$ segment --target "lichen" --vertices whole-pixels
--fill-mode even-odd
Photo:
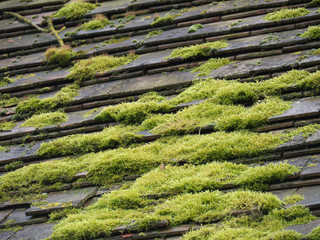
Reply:
[[[26,120],[23,124],[20,125],[23,127],[29,127],[42,128],[59,124],[68,120],[68,117],[66,113],[59,111],[55,111],[57,112],[43,113],[38,115],[34,115]]]
[[[70,2],[56,12],[53,16],[56,17],[64,17],[68,20],[75,20],[83,18],[87,13],[96,8],[96,5],[87,2],[83,2],[79,0],[79,1]]]
[[[264,19],[264,20],[271,21],[279,21],[285,19],[289,19],[298,17],[302,16],[307,15],[311,12],[305,8],[296,8],[294,9],[283,9],[267,14],[267,15]]]
[[[209,42],[201,44],[194,45],[186,47],[178,48],[172,51],[172,52],[169,56],[164,58],[164,59],[177,58],[179,57],[183,59],[188,59],[193,58],[210,56],[213,52],[221,48],[224,48],[229,46],[229,44],[223,41],[216,41],[214,42]]]

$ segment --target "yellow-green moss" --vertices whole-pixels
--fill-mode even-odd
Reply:
[[[4,166],[6,171],[12,171],[17,169],[21,167],[23,163],[22,161],[15,161],[13,162],[12,162],[8,164],[7,164]]]
[[[234,61],[230,61],[230,59],[228,58],[211,58],[206,62],[198,67],[195,68],[191,71],[192,73],[197,72],[201,72],[195,76],[203,76],[207,75],[212,71],[221,67],[229,64],[234,63]]]
[[[268,21],[279,21],[285,19],[289,19],[298,17],[306,15],[312,12],[310,12],[310,11],[305,8],[296,8],[294,9],[283,9],[267,14],[267,15],[264,19]]]
[[[315,55],[320,55],[320,48],[317,49],[311,52],[313,53],[310,54]]]
[[[192,25],[188,30],[188,33],[193,33],[197,31],[198,29],[202,29],[203,27],[203,25],[201,24],[196,24]]]
[[[17,99],[19,98],[14,97],[10,97],[10,95],[8,94],[0,94],[0,105],[1,109],[3,107],[8,107],[13,106],[20,102],[21,100]]]
[[[174,24],[174,18],[175,18],[179,16],[180,16],[180,14],[176,15],[172,15],[168,14],[166,16],[162,17],[155,17],[153,22],[151,24],[152,27],[160,27],[172,24]]]
[[[183,59],[187,59],[192,58],[209,56],[215,51],[221,48],[224,48],[229,46],[229,44],[223,41],[216,41],[214,42],[209,42],[201,44],[194,45],[186,47],[178,48],[172,51],[172,52],[169,56],[164,58],[164,59],[177,58],[179,57]]]
[[[68,120],[68,117],[66,113],[58,111],[55,112],[45,113],[37,115],[34,115],[30,118],[25,121],[21,126],[24,127],[29,127],[42,128],[47,126],[51,126],[59,124]]]
[[[163,31],[161,30],[156,30],[149,32],[145,38],[145,39],[149,39],[155,36],[157,36],[163,33]]]
[[[9,130],[13,129],[16,125],[16,123],[11,121],[6,121],[8,122],[1,122],[0,125],[0,130]]]
[[[320,7],[320,0],[312,0],[308,5],[308,6],[313,7]]]
[[[87,2],[83,2],[79,0],[79,1],[70,2],[56,12],[53,16],[56,17],[64,17],[68,20],[75,20],[83,18],[85,15],[96,8],[96,5]]]
[[[134,135],[135,128],[131,127],[116,126],[114,127],[105,128],[103,131],[97,133],[72,135],[60,138],[56,140],[52,141],[48,143],[43,143],[37,152],[37,154],[46,156],[50,157],[59,156],[74,155],[100,151],[102,150],[111,149],[119,147],[125,147],[139,138],[139,137]]]
[[[46,50],[45,54],[45,58],[46,58],[48,64],[57,64],[62,67],[67,66],[71,63],[72,58],[77,54],[71,50],[73,49],[66,45],[60,48],[52,47]]]
[[[14,83],[16,80],[12,78],[6,76],[1,78],[0,79],[0,87],[6,86],[7,85],[11,83]]]
[[[94,18],[94,19],[89,21],[89,22],[84,23],[79,29],[80,30],[88,31],[91,30],[96,30],[104,28],[108,26],[110,22],[109,20],[102,15],[99,15]]]
[[[52,97],[42,99],[36,98],[31,98],[25,101],[20,102],[16,108],[15,112],[15,116],[17,120],[18,119],[29,117],[33,115],[33,114],[37,114],[49,112],[54,110],[68,106],[76,95],[78,94],[78,85],[74,84],[73,85],[69,85],[63,88]]]
[[[311,40],[315,40],[320,39],[320,25],[316,25],[318,26],[309,26],[307,31],[306,31],[301,35],[299,36],[301,37],[305,37]]]
[[[130,54],[126,56],[117,57],[105,55],[96,56],[89,59],[87,59],[81,60],[74,65],[70,70],[70,72],[67,76],[67,78],[72,79],[78,82],[91,79],[94,78],[97,73],[105,72],[116,69],[122,66],[126,65],[132,61],[137,59],[139,57],[136,55]]]
[[[302,201],[303,199],[304,201],[304,196],[302,195],[294,194],[292,195],[287,196],[282,200],[286,203],[285,204],[289,205],[287,204],[291,204]]]
[[[115,121],[122,122],[128,124],[134,124],[141,123],[149,115],[153,113],[159,112],[163,112],[163,113],[167,112],[172,108],[168,102],[159,102],[165,99],[161,96],[155,93],[150,93],[140,97],[138,101],[130,103],[123,103],[113,106],[108,107],[102,110],[94,119],[101,122],[110,122]]]

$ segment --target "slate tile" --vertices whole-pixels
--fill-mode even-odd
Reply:
[[[301,201],[291,205],[288,205],[288,207],[294,205],[304,205],[310,208],[311,210],[318,209],[320,208],[320,185],[314,185],[316,186],[311,186],[299,188],[296,194],[302,195],[304,196],[304,200]]]
[[[291,188],[289,189],[284,189],[273,191],[271,192],[274,194],[282,200],[286,197],[296,193],[296,190],[297,192],[298,188]]]
[[[0,211],[0,223],[4,222],[7,218],[13,211],[14,210],[10,209],[8,210],[4,210]]]
[[[14,234],[13,236],[8,239],[12,240],[22,240],[20,239],[35,240],[44,239],[48,237],[52,234],[55,223],[43,223],[41,224],[37,224],[29,226],[28,226]]]
[[[320,130],[319,130],[313,134],[309,137],[307,138],[306,143],[308,145],[314,145],[320,143]],[[320,103],[319,106],[320,108]]]
[[[67,190],[62,192],[52,192],[48,193],[47,198],[43,200],[43,204],[42,206],[32,207],[26,210],[25,214],[28,216],[38,216],[45,215],[53,211],[63,209],[63,208],[72,206],[75,207],[80,207],[84,204],[86,200],[93,196],[96,192],[97,191],[97,187],[89,187],[87,188]]]
[[[25,213],[26,208],[19,208],[21,209],[16,209],[7,217],[5,221],[0,224],[0,228],[3,228],[7,226],[14,226],[21,225],[21,226],[34,224],[38,223],[42,223],[47,221],[47,218],[45,217],[34,217],[26,216]]]
[[[304,235],[305,235],[309,234],[312,230],[320,225],[320,219],[318,219],[316,220],[306,224],[296,225],[290,226],[285,229],[286,230],[293,230],[298,232]]]
[[[307,164],[303,169],[300,174],[301,177],[304,178],[308,178],[319,177],[320,175],[320,155],[313,155],[315,156],[310,156],[310,159]]]

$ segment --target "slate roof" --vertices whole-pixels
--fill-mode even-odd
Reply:
[[[41,129],[33,127],[21,127],[25,120],[17,120],[15,128],[0,131],[0,145],[6,149],[0,152],[0,179],[10,172],[19,171],[7,169],[8,164],[19,163],[18,168],[63,159],[62,154],[53,157],[39,155],[37,151],[41,145],[65,136],[94,133],[119,124],[115,122],[99,122],[94,118],[107,106],[138,100],[141,94],[156,91],[169,99],[176,96],[192,84],[197,74],[189,70],[206,62],[209,57],[199,57],[193,59],[173,58],[165,60],[175,48],[225,39],[229,45],[214,52],[210,57],[224,57],[236,62],[221,67],[210,72],[208,77],[246,82],[270,79],[293,69],[315,72],[320,70],[320,55],[310,55],[310,50],[320,49],[320,41],[299,36],[310,27],[320,23],[319,7],[310,7],[310,0],[231,0],[212,4],[212,0],[105,0],[99,0],[99,7],[87,13],[84,19],[70,21],[63,18],[54,18],[53,22],[56,28],[67,27],[59,35],[74,51],[83,50],[85,55],[75,57],[75,61],[97,55],[108,54],[115,56],[125,55],[133,51],[140,57],[127,65],[115,70],[97,74],[93,79],[83,82],[79,91],[70,104],[63,109],[67,114],[68,120],[60,124],[46,127]],[[0,96],[18,97],[21,101],[27,96],[34,95],[41,99],[54,96],[60,89],[73,81],[67,78],[70,67],[58,68],[54,65],[48,65],[44,57],[45,49],[58,44],[52,35],[40,33],[25,23],[21,23],[3,12],[10,11],[21,14],[35,23],[44,26],[41,17],[51,15],[66,4],[68,0],[34,0],[30,2],[15,0],[0,0],[0,78],[6,76],[13,77],[16,81],[0,88]],[[88,178],[88,171],[76,173],[70,181],[62,182],[59,190],[52,188],[54,182],[41,189],[41,194],[45,194],[46,207],[31,205],[38,200],[15,200],[14,197],[21,194],[18,189],[10,192],[12,200],[0,201],[0,239],[10,240],[17,239],[43,239],[50,236],[57,222],[49,222],[49,213],[72,207],[83,209],[93,204],[102,196],[116,190],[125,182],[133,183],[140,175],[120,177],[119,181],[110,186],[95,184]],[[308,207],[315,216],[320,216],[320,129],[308,137],[297,136],[292,140],[276,147],[272,152],[253,157],[249,155],[242,159],[241,163],[252,166],[285,163],[299,167],[299,171],[280,181],[268,185],[267,192],[272,192],[281,199],[293,194],[304,195],[304,200],[297,203]],[[284,100],[293,101],[291,109],[282,114],[271,117],[266,125],[249,130],[258,133],[276,133],[310,124],[320,123],[320,97],[313,92],[293,86],[285,90],[281,96]],[[110,236],[99,236],[103,239],[179,239],[187,232],[201,228],[201,224],[190,221],[173,227],[166,221],[159,221],[145,231],[134,231],[128,226],[115,227]],[[78,25],[89,20],[96,14],[103,14],[114,21],[129,13],[136,14],[136,18],[127,23],[123,28],[107,27],[97,30],[85,31],[81,30],[72,37],[66,33],[74,31]],[[269,13],[280,9],[306,7],[311,13],[300,17],[278,21],[267,21],[262,19]],[[146,34],[155,29],[151,25],[155,16],[164,16],[175,8],[177,12],[186,8],[190,8],[174,19],[174,23],[156,29],[164,31],[160,35],[146,39]],[[149,143],[164,138],[159,134],[145,130],[136,133],[142,143]],[[320,224],[319,219],[303,225],[295,225],[287,227],[306,235]],[[13,121],[16,103],[2,107],[0,122]],[[202,103],[205,99],[180,104],[169,111],[173,113]],[[196,128],[189,134],[205,134],[215,132],[214,125],[209,124],[201,128]],[[203,28],[188,34],[188,29],[195,24],[202,24]],[[120,43],[106,44],[106,40],[127,37]],[[219,189],[228,191],[238,186],[225,184]],[[229,162],[239,162],[235,155]],[[275,35],[269,42],[265,40]]]

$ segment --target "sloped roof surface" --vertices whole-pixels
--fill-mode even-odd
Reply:
[[[200,0],[130,0],[90,1],[95,7],[80,18],[53,17],[52,22],[62,40],[74,53],[71,64],[62,67],[48,62],[44,54],[49,47],[59,47],[56,38],[12,17],[8,12],[17,13],[41,27],[46,28],[46,23],[42,17],[50,16],[66,5],[76,1],[58,0],[6,1],[0,0],[0,239],[213,239],[281,239],[281,234],[291,234],[290,229],[302,234],[288,239],[319,239],[320,193],[320,99],[319,95],[320,71],[320,2],[315,0],[236,0],[222,1]],[[108,24],[98,29],[84,30],[80,26],[98,15],[102,14],[109,19]],[[103,63],[119,60],[117,66],[89,71],[97,56],[113,56],[103,59]],[[271,20],[265,17],[282,9],[301,10],[299,15],[288,15],[282,19]],[[69,76],[80,69],[74,68],[82,62],[82,75]],[[307,34],[314,27],[314,35]],[[157,25],[156,20],[165,21]]]

